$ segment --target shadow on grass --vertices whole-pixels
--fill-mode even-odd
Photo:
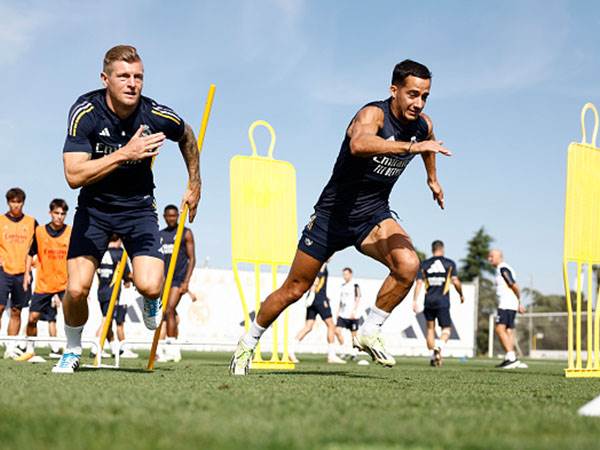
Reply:
[[[120,367],[102,367],[98,368],[88,367],[80,367],[77,372],[92,372],[96,371],[111,372],[139,373],[147,374],[151,374],[154,372],[168,371],[167,372],[174,370],[171,368],[155,368],[154,371],[149,371],[144,368],[136,368],[126,367],[128,368]]]
[[[377,376],[353,372],[337,371],[319,371],[315,370],[309,371],[261,371],[259,372],[255,370],[251,373],[254,375],[260,374],[261,375],[278,375],[301,376],[339,376],[349,378],[377,379],[388,379],[388,378]]]

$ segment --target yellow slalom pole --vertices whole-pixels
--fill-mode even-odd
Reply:
[[[106,316],[103,323],[99,342],[99,346],[94,363],[95,366],[99,366],[100,364],[105,341],[112,322],[114,309],[116,304],[121,283],[127,262],[127,254],[124,250],[122,257],[113,276],[113,287]]]
[[[162,306],[163,316],[166,309],[173,277],[183,233],[188,214],[188,205],[184,204],[180,216],[171,258],[163,290],[162,299]],[[213,103],[216,86],[211,84],[208,92],[200,129],[197,140],[198,153],[201,153],[209,118]],[[155,331],[149,358],[147,368],[149,370],[153,370],[158,343],[162,326],[162,322]]]
[[[586,347],[587,355],[587,362],[586,369],[592,369],[593,359],[593,322],[592,305],[593,301],[592,278],[592,264],[588,262],[587,276],[587,293],[586,297],[587,309],[586,313],[587,337]]]

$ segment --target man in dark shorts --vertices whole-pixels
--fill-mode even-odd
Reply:
[[[183,201],[188,204],[190,222],[195,216],[201,189],[199,156],[196,139],[192,130],[173,110],[141,95],[144,73],[142,61],[135,48],[127,45],[119,45],[109,50],[105,55],[101,77],[104,88],[82,95],[71,108],[63,154],[65,174],[69,187],[80,190],[68,255],[68,284],[63,303],[67,343],[66,350],[53,372],[58,373],[72,373],[78,368],[81,351],[81,334],[88,317],[87,298],[97,267],[107,247],[110,236],[116,233],[123,241],[124,247],[132,261],[134,284],[144,299],[143,318],[147,328],[153,330],[160,325],[162,318],[160,295],[164,280],[164,266],[160,249],[158,222],[153,194],[154,185],[151,162],[166,139],[177,142],[188,171],[188,185]]]
[[[380,333],[381,327],[391,312],[409,292],[418,271],[419,260],[407,232],[393,219],[389,204],[389,196],[395,183],[414,156],[421,153],[426,168],[428,185],[441,208],[444,204],[443,191],[437,179],[435,157],[437,153],[451,155],[450,151],[434,138],[432,121],[422,113],[430,91],[431,73],[424,65],[406,59],[395,66],[392,77],[391,97],[386,100],[369,103],[358,112],[348,127],[331,177],[315,206],[315,211],[301,237],[296,255],[287,278],[281,287],[267,297],[247,332],[241,337],[230,364],[230,374],[247,375],[255,347],[263,333],[285,308],[299,299],[310,288],[322,264],[336,252],[353,245],[361,252],[385,265],[390,271],[354,343],[359,350],[364,350],[377,362],[386,366],[394,366],[394,357],[386,351]]]
[[[10,318],[7,332],[7,336],[16,336],[19,332],[21,325],[21,309],[28,306],[31,293],[30,287],[31,275],[26,269],[27,256],[32,243],[37,222],[34,218],[23,213],[23,208],[26,197],[25,192],[19,188],[12,188],[7,191],[6,196],[9,211],[0,217],[0,320],[10,300]],[[24,349],[19,348],[15,342],[7,342],[4,358],[16,358],[22,355]]]
[[[35,287],[30,306],[26,333],[27,337],[37,337],[37,324],[39,320],[48,321],[49,334],[52,338],[57,336],[56,324],[57,308],[64,294],[67,283],[67,252],[72,228],[64,223],[68,210],[68,205],[63,199],[55,198],[49,204],[50,223],[36,226],[34,238],[26,263],[26,273],[30,273],[34,257],[37,256]],[[34,341],[28,339],[26,352],[16,359],[20,361],[44,362],[44,358],[35,355]],[[57,344],[52,342],[50,356],[54,358],[59,357]],[[26,288],[30,288],[29,284],[31,280],[26,276]]]
[[[165,324],[166,332],[166,346],[160,348],[159,361],[173,361],[178,363],[181,359],[181,351],[176,341],[178,334],[177,314],[176,309],[183,295],[188,292],[189,283],[195,266],[195,246],[193,233],[189,228],[184,227],[182,239],[179,250],[168,299]],[[163,216],[167,226],[160,231],[161,252],[164,258],[164,274],[166,278],[173,251],[178,224],[179,214],[178,208],[172,204],[165,207]]]
[[[299,362],[295,354],[295,350],[297,346],[313,329],[317,316],[320,316],[327,327],[328,356],[327,359],[328,363],[337,364],[343,364],[346,362],[338,357],[335,351],[335,337],[337,331],[332,318],[332,313],[329,300],[327,296],[327,290],[328,274],[327,263],[324,263],[321,268],[307,296],[307,304],[305,325],[298,333],[289,355],[292,362]],[[338,340],[341,338],[338,334]]]
[[[454,261],[444,256],[444,245],[442,241],[437,240],[432,243],[432,257],[422,262],[417,277],[413,301],[413,310],[417,314],[417,300],[422,286],[425,285],[426,292],[423,312],[427,322],[427,330],[426,341],[428,349],[432,352],[430,364],[435,367],[442,367],[442,350],[450,338],[452,323],[450,315],[450,284],[454,285],[460,297],[461,303],[464,302],[461,282],[457,275],[457,269]],[[439,346],[435,346],[435,322],[436,318],[442,330]]]
[[[520,298],[520,289],[516,281],[516,274],[513,268],[505,262],[502,251],[498,249],[494,249],[489,252],[488,259],[490,263],[496,270],[495,279],[496,293],[498,301],[498,307],[496,317],[495,331],[505,352],[504,360],[495,367],[504,369],[527,368],[527,365],[519,360],[516,356],[515,347],[516,336],[514,331],[515,327],[515,319],[517,312],[524,314],[525,310]]]
[[[110,240],[107,250],[103,256],[97,271],[98,277],[98,283],[97,296],[103,318],[106,318],[114,286],[116,282],[116,275],[117,267],[121,260],[124,252],[121,241],[117,235],[113,235]],[[116,324],[116,332],[118,341],[125,341],[125,336],[124,326],[127,310],[127,306],[120,301],[121,291],[121,287],[129,288],[131,284],[131,272],[128,260],[125,267],[120,286],[118,288],[116,303],[113,313],[113,319]],[[111,323],[106,336],[114,356],[116,353],[116,343]],[[123,349],[120,355],[121,358],[136,358],[139,356],[129,349]],[[103,326],[102,321],[96,334],[99,336]],[[102,357],[108,357],[109,355],[103,352]],[[93,352],[91,356],[95,356]]]

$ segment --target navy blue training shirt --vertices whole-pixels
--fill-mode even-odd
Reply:
[[[325,266],[324,270],[320,271],[317,276],[318,281],[318,285],[322,287],[315,292],[315,301],[327,301],[327,290],[328,274],[328,270]]]
[[[457,270],[455,262],[443,256],[434,256],[422,262],[416,278],[424,281],[426,290],[425,299],[425,308],[431,309],[442,308],[450,308],[450,298],[449,294],[451,279],[453,276],[457,276]]]
[[[185,122],[170,108],[160,105],[150,98],[141,96],[137,109],[126,119],[121,119],[108,108],[106,101],[106,89],[100,89],[81,95],[70,109],[67,134],[63,150],[64,153],[73,152],[90,153],[92,159],[99,159],[125,146],[141,125],[145,126],[143,135],[163,132],[169,140],[178,141],[183,137]],[[123,164],[101,180],[81,188],[78,201],[81,206],[111,206],[131,208],[147,207],[152,205],[154,184],[150,157],[142,161],[130,161]]]
[[[123,254],[123,249],[121,248],[109,247],[103,256],[98,268],[97,271],[99,279],[98,290],[110,288],[112,284],[114,274],[121,259]],[[127,262],[122,280],[126,280],[129,276],[130,270]]]
[[[173,252],[176,235],[177,227],[171,228],[167,227],[159,231],[160,241],[161,246],[159,251],[163,254],[164,266],[164,274],[167,274]],[[187,270],[188,262],[188,258],[185,246],[185,242],[183,238],[182,239],[179,250],[174,273],[175,278],[180,278],[184,277]],[[186,227],[184,227],[183,235],[188,232],[192,232]]]
[[[389,209],[389,197],[393,186],[415,155],[411,154],[391,154],[362,157],[352,155],[350,149],[350,139],[346,133],[331,177],[324,189],[315,207],[315,212],[343,219],[350,222],[363,222],[365,218]],[[419,117],[416,121],[405,124],[401,123],[392,113],[390,108],[391,98],[386,100],[373,102],[366,105],[380,108],[384,114],[384,121],[383,126],[376,135],[386,140],[410,142],[413,137],[418,141],[428,140],[429,128],[425,118]]]

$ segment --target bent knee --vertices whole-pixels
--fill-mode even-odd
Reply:
[[[67,289],[67,293],[69,297],[73,300],[78,301],[82,301],[87,299],[90,290],[89,287],[84,286],[80,285],[76,285],[70,284]]]
[[[411,252],[407,252],[400,258],[395,259],[390,270],[393,277],[400,282],[405,282],[412,283],[415,279],[420,266],[420,262],[416,253],[413,251]]]
[[[285,287],[285,291],[287,295],[287,299],[294,302],[301,298],[305,294],[309,288],[309,283],[299,280],[292,280],[289,285]]]
[[[148,280],[136,285],[138,292],[143,296],[149,298],[157,298],[161,295],[162,285],[162,280],[152,281]]]

